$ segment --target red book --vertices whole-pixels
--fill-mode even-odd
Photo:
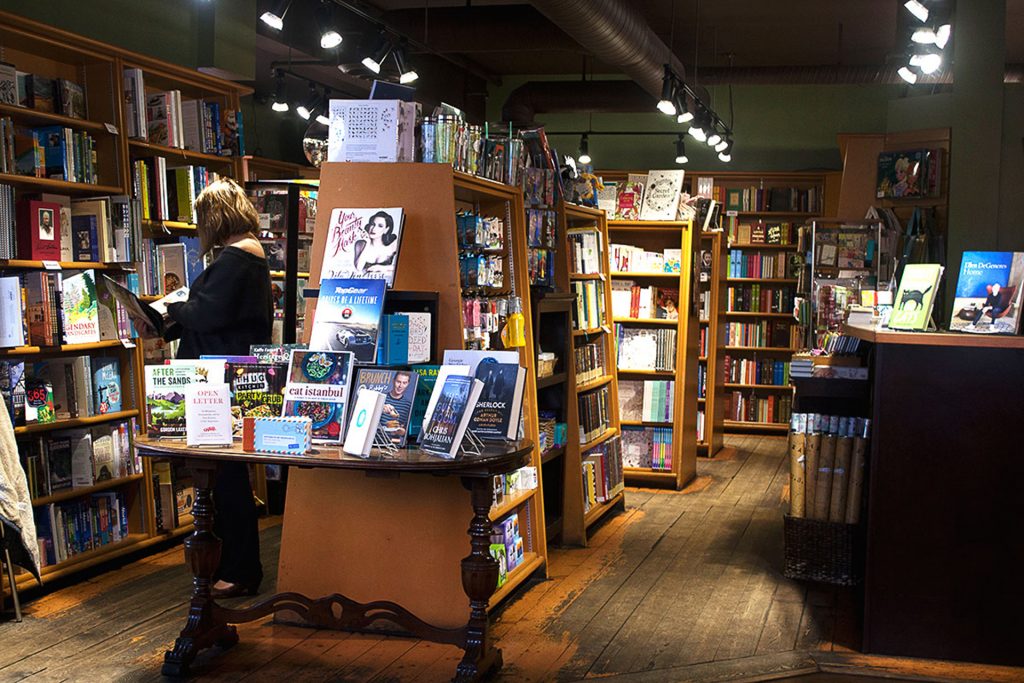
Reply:
[[[22,200],[18,205],[17,235],[18,257],[25,260],[45,260],[60,261],[61,256],[60,241],[60,204],[33,200]]]

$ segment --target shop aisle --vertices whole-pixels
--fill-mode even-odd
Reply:
[[[698,479],[684,493],[628,489],[626,513],[615,516],[597,529],[587,549],[555,549],[551,554],[551,580],[535,584],[499,612],[495,629],[506,663],[498,681],[576,680],[596,677],[618,682],[757,679],[792,676],[809,683],[844,674],[874,672],[887,677],[928,676],[968,680],[1022,680],[1023,670],[857,656],[858,632],[851,591],[807,587],[782,577],[782,507],[788,475],[783,438],[754,436],[728,438],[736,453],[731,459],[700,462]],[[24,624],[0,623],[0,681],[75,681],[86,670],[90,681],[158,681],[162,655],[182,624],[190,579],[182,564],[180,546],[28,602]],[[200,681],[444,681],[450,676],[459,653],[453,648],[413,640],[318,631],[263,622],[239,627],[241,641],[227,657],[204,652],[197,663]],[[279,520],[268,520],[262,531],[264,565],[272,582],[280,539]],[[831,677],[808,675],[825,668]]]

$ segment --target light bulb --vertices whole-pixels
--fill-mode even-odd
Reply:
[[[692,137],[700,142],[705,142],[707,139],[707,134],[704,129],[695,123],[688,130],[688,132]]]
[[[692,113],[687,110],[683,110],[677,117],[677,123],[686,123],[692,121],[694,117]]]
[[[322,49],[332,49],[340,45],[343,41],[343,36],[335,30],[331,29],[326,31],[321,35],[320,44]]]
[[[722,137],[718,131],[713,130],[707,138],[706,142],[708,146],[715,147],[722,141]]]
[[[929,14],[929,10],[923,3],[918,0],[909,0],[903,5],[907,10],[920,21],[923,22],[927,21]]]
[[[720,152],[724,151],[728,147],[728,143],[724,138],[714,147],[715,151]]]
[[[675,158],[675,163],[680,164],[684,164],[688,162],[688,157],[685,155],[680,155]]]
[[[907,66],[903,66],[897,72],[900,77],[905,81],[910,84],[914,84],[917,82],[918,78],[917,74],[911,69]]]
[[[669,99],[664,99],[659,101],[657,106],[658,110],[667,115],[676,115],[676,108],[673,102]]]
[[[259,17],[265,24],[274,29],[279,31],[283,29],[283,18],[271,11],[266,11]]]
[[[940,49],[944,49],[951,36],[951,24],[944,24],[938,28],[935,34],[935,45]]]
[[[579,164],[592,164],[592,159],[590,155],[586,153],[582,153],[578,158]]]

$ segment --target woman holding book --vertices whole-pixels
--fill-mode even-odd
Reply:
[[[241,187],[233,181],[222,179],[214,182],[202,191],[196,200],[197,228],[201,254],[216,253],[216,259],[194,281],[186,302],[170,303],[167,308],[169,320],[165,340],[181,339],[177,356],[181,359],[197,359],[202,355],[249,355],[250,345],[271,343],[273,312],[270,273],[265,253],[257,237],[258,215]],[[221,463],[214,490],[215,532],[222,541],[222,551],[213,591],[214,597],[230,597],[247,593],[255,595],[262,579],[256,509],[247,466],[243,463]]]

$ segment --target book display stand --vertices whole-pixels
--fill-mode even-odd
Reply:
[[[373,443],[373,448],[385,453],[392,455],[398,451],[398,447],[394,443],[383,427],[378,425],[378,427],[375,433]]]

